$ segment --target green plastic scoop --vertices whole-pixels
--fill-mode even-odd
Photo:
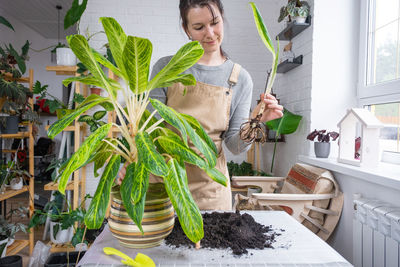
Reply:
[[[124,259],[120,262],[129,266],[138,267],[154,267],[156,266],[153,260],[145,254],[139,253],[136,255],[135,259],[130,258],[130,257],[118,250],[114,248],[110,247],[104,247],[103,250],[105,254],[110,255],[116,255]]]

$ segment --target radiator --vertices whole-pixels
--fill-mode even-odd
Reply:
[[[392,266],[399,267],[400,218],[400,207],[374,199],[361,198],[360,195],[354,195],[353,238],[353,262],[356,267],[390,267]]]

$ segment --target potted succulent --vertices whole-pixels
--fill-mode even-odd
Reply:
[[[150,246],[155,246],[171,231],[174,218],[172,210],[173,206],[187,236],[194,242],[201,240],[204,234],[201,214],[190,193],[187,182],[184,162],[196,165],[207,172],[211,178],[226,186],[227,178],[215,168],[217,153],[215,145],[195,118],[179,113],[157,100],[149,98],[149,92],[155,88],[167,86],[177,82],[192,86],[196,81],[191,74],[180,74],[196,63],[203,54],[203,50],[199,42],[190,42],[177,51],[170,61],[152,80],[148,81],[152,46],[151,42],[147,39],[126,35],[115,19],[104,17],[100,19],[107,36],[111,52],[116,64],[114,65],[99,53],[90,48],[85,37],[80,35],[67,36],[68,44],[82,63],[87,67],[91,74],[89,76],[73,77],[64,80],[65,86],[73,81],[97,85],[104,89],[108,96],[91,95],[67,115],[58,120],[49,129],[48,134],[52,139],[82,114],[93,107],[100,105],[108,111],[114,110],[121,124],[109,123],[101,126],[86,139],[80,147],[63,166],[59,181],[59,191],[64,193],[70,175],[76,170],[89,163],[94,162],[95,174],[100,167],[106,165],[93,198],[85,216],[85,223],[88,229],[95,229],[102,225],[112,190],[113,206],[118,207],[109,221],[111,231],[113,231],[112,218],[123,223],[123,228],[129,228],[130,234],[135,239],[144,240],[142,235],[146,228],[142,226],[142,219],[146,216],[147,208],[150,204],[158,203],[165,208],[162,213],[168,215],[169,221],[168,226],[159,230],[164,234],[156,240],[150,240]],[[120,187],[113,185],[122,161],[127,165],[126,175]],[[109,69],[124,82],[109,79],[103,71],[101,65]],[[163,179],[163,184],[149,184],[149,174],[157,175]],[[189,148],[188,137],[203,155],[204,159]],[[122,106],[117,100],[117,91],[121,91],[127,106]],[[111,130],[121,134],[119,138],[107,137]],[[152,114],[146,109],[151,102],[155,110]],[[177,130],[181,136],[166,126],[165,122]],[[135,241],[130,241],[129,246],[135,246]],[[161,119],[154,116],[157,111]],[[129,222],[129,217],[135,224]]]
[[[317,130],[315,129],[314,131],[307,135],[307,139],[311,141],[314,141],[316,137],[318,142],[314,142],[314,149],[316,157],[321,158],[326,158],[329,156],[330,150],[330,140],[334,141],[339,137],[339,133],[333,131],[329,132],[325,130]]]
[[[292,22],[292,18],[293,19],[298,23],[305,23],[307,16],[309,15],[310,9],[309,3],[305,1],[295,0],[288,0],[288,4],[285,6],[281,7],[280,12],[280,14],[278,18],[278,22],[281,22],[284,18],[288,17],[288,22]]]
[[[16,216],[20,218],[24,218],[26,217],[28,213],[28,209],[22,206],[16,209],[12,209],[7,213],[5,217],[4,216],[0,216],[0,253],[1,257],[4,257],[6,252],[6,247],[10,245],[14,242],[15,236],[16,233],[20,231],[27,233],[27,226],[21,223],[11,223],[12,216]]]

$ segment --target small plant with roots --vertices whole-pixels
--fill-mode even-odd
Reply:
[[[279,40],[277,41],[277,45],[276,50],[269,35],[268,31],[258,10],[255,4],[252,1],[250,4],[252,8],[256,26],[259,34],[262,40],[268,49],[272,54],[273,58],[272,65],[272,70],[269,78],[267,81],[267,85],[265,91],[264,96],[270,93],[276,76],[276,74],[279,56]],[[240,138],[244,141],[248,143],[258,142],[263,143],[266,141],[265,133],[261,121],[262,115],[265,110],[265,103],[262,101],[260,108],[256,116],[243,123],[240,128]]]

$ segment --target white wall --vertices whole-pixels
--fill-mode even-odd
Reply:
[[[0,27],[0,42],[2,46],[7,45],[11,43],[18,53],[27,40],[31,43],[29,53],[29,59],[26,63],[27,67],[27,71],[25,75],[29,74],[29,70],[31,67],[34,71],[34,83],[38,80],[43,84],[48,84],[49,86],[48,92],[57,97],[62,98],[62,81],[66,76],[56,76],[54,72],[47,72],[45,68],[49,65],[55,65],[55,63],[51,63],[50,58],[50,48],[42,52],[35,52],[34,49],[39,50],[57,44],[58,41],[53,39],[47,39],[42,36],[25,25],[7,14],[0,8],[0,15],[6,18],[11,23],[15,30],[15,32],[1,24]],[[44,126],[49,122],[50,124],[54,122],[56,118],[47,116],[42,118],[43,125],[39,126],[39,136],[47,136]],[[57,143],[60,137],[56,137]]]

